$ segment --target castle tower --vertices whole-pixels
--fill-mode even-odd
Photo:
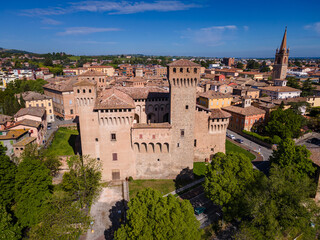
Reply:
[[[194,140],[195,115],[196,103],[196,87],[200,79],[200,65],[185,59],[180,59],[168,65],[168,77],[170,89],[170,121],[172,128],[172,157],[176,168],[182,169],[188,167],[193,169],[194,148],[193,150]]]
[[[287,48],[287,29],[286,27],[285,31],[280,48],[276,50],[275,61],[273,71],[273,80],[278,79],[285,79],[287,74],[288,61],[289,55],[289,48]]]

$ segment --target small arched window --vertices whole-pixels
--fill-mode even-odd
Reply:
[[[85,93],[85,89],[83,89],[83,93]]]
[[[89,89],[89,93],[91,93],[91,89]]]
[[[173,72],[176,73],[176,68],[173,68]]]
[[[188,68],[187,67],[187,72],[190,73],[190,69]]]
[[[197,68],[194,68],[194,73],[197,73]]]
[[[183,73],[183,68],[180,68],[180,72]]]
[[[80,91],[81,90],[77,89],[77,93],[80,93]]]

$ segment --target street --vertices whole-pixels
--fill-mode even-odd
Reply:
[[[227,132],[229,134],[230,134],[234,135],[236,139],[239,138],[243,140],[243,145],[247,146],[249,148],[253,151],[258,152],[260,151],[261,155],[262,156],[264,161],[268,161],[269,158],[272,154],[272,150],[262,146],[248,139],[247,139],[240,135],[235,132],[232,131],[228,129]],[[231,140],[229,137],[228,140]]]

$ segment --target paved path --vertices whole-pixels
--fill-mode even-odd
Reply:
[[[122,220],[123,212],[123,196],[122,185],[117,185],[119,186],[115,186],[103,188],[99,198],[91,207],[90,215],[94,221],[94,223],[85,236],[82,237],[81,240],[97,240],[112,239],[113,232],[120,226],[120,220]]]

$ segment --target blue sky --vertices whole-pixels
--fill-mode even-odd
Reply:
[[[220,57],[226,56],[235,57],[273,57],[276,49],[280,44],[285,27],[288,26],[288,44],[291,50],[291,57],[320,57],[320,0],[297,1],[296,0],[240,1],[190,0],[181,1],[177,0],[141,1],[77,1],[73,0],[63,1],[35,1],[15,0],[2,2],[0,10],[0,47],[19,49],[41,53],[62,51],[76,55],[85,54],[99,55],[112,54],[132,54],[139,53],[151,55],[174,55]]]

